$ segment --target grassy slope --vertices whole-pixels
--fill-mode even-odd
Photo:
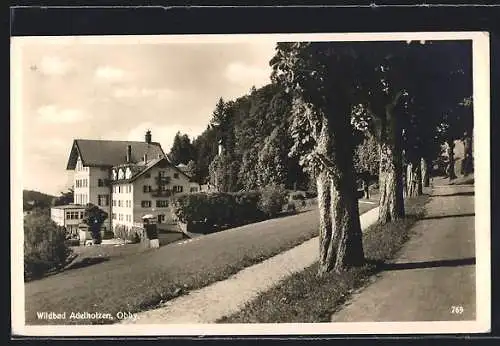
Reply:
[[[384,226],[376,225],[371,227],[364,233],[363,240],[365,255],[368,260],[368,264],[360,268],[355,268],[340,274],[332,274],[322,278],[317,278],[317,263],[311,266],[302,272],[293,275],[269,291],[265,292],[249,303],[239,313],[220,319],[220,323],[304,323],[329,322],[331,314],[347,299],[352,291],[366,283],[370,277],[378,272],[381,264],[385,261],[394,257],[411,235],[411,227],[421,215],[429,196],[425,195],[406,201],[407,218]]]
[[[293,247],[317,235],[317,217],[313,211],[279,219],[272,220],[214,234],[184,245],[173,244],[154,250],[113,258],[107,262],[69,271],[25,284],[26,324],[46,324],[52,321],[36,320],[36,311],[68,312],[73,311],[95,311],[114,314],[119,311],[135,312],[148,309],[187,291],[203,287],[226,278],[242,269]],[[64,323],[104,323],[109,321],[95,321],[75,320]],[[376,205],[361,203],[360,208],[361,214]]]

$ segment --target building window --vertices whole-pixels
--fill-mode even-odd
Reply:
[[[70,212],[66,212],[66,219],[69,220],[78,220],[79,218],[80,213],[77,211],[68,211]]]
[[[183,186],[179,186],[175,185],[174,187],[173,185],[173,191],[177,193],[182,193],[183,191]]]
[[[178,179],[179,177],[179,173],[175,173],[173,174],[174,178]]]
[[[115,207],[116,207],[116,201],[114,198],[112,201],[112,206]]]
[[[144,208],[150,208],[151,206],[151,201],[147,200],[143,201],[141,201],[141,207]]]
[[[148,173],[145,173],[144,177],[145,175],[145,178],[150,178],[151,176],[150,172],[146,172]]]
[[[190,190],[190,192],[197,192],[198,190],[198,188],[196,187],[191,187]]]
[[[147,185],[144,185],[143,187],[143,191],[144,193],[151,192],[152,190],[151,186]]]
[[[165,220],[165,215],[163,214],[159,214],[157,217],[158,223],[163,223]]]
[[[80,212],[80,219],[83,219],[84,217],[84,212]]]
[[[168,207],[168,200],[156,200],[156,207],[162,208],[167,207]]]
[[[167,177],[167,173],[169,172],[166,171],[160,171],[159,174],[160,177]]]
[[[102,179],[98,179],[98,187],[103,187],[104,185],[104,180]]]
[[[107,195],[98,195],[98,205],[101,206],[109,206],[109,195],[105,194]]]
[[[115,220],[116,220],[116,213],[112,213],[112,219]]]

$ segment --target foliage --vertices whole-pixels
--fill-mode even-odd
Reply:
[[[220,99],[216,105],[210,124],[204,132],[193,141],[193,145],[197,154],[196,161],[198,181],[204,183],[213,173],[214,163],[211,170],[210,165],[218,155],[219,140],[223,146],[224,155],[227,155],[225,164],[232,171],[226,170],[226,180],[230,182],[231,189],[222,188],[230,192],[242,188],[246,190],[254,190],[271,182],[282,183],[291,188],[305,188],[307,183],[307,177],[299,166],[297,158],[287,156],[292,143],[288,129],[290,120],[291,100],[281,87],[274,84],[270,84],[257,89],[252,89],[249,94],[241,96],[235,100],[227,101]],[[256,170],[263,173],[260,177],[255,174]],[[273,167],[272,162],[280,163]]]
[[[67,259],[71,252],[65,241],[66,237],[65,231],[54,223],[47,215],[35,212],[24,217],[24,270],[25,278],[36,278],[41,276],[50,270],[59,269],[65,264]]]
[[[89,226],[89,229],[91,233],[95,243],[99,244],[101,241],[101,233],[100,233],[102,225],[108,217],[108,213],[103,210],[97,206],[90,203],[85,207],[85,214],[82,222]]]
[[[210,177],[210,183],[217,187],[218,190],[222,192],[231,192],[237,190],[237,182],[238,162],[228,153],[224,152],[220,155],[216,156],[212,162],[209,167]]]
[[[37,208],[42,209],[49,209],[55,196],[54,196],[36,191],[30,190],[23,190],[23,211],[29,211]]]
[[[186,174],[196,181],[196,179],[198,175],[198,170],[196,162],[194,160],[190,160],[187,164],[187,167]]]
[[[287,153],[286,142],[286,131],[282,128],[276,128],[265,140],[262,148],[258,155],[257,169],[256,170],[259,186],[265,186],[271,184],[285,184],[287,176],[286,168]]]
[[[260,191],[250,191],[231,193],[220,192],[202,193],[194,193],[177,195],[171,203],[171,210],[180,222],[187,223],[201,223],[205,225],[207,229],[211,229],[215,227],[231,227],[253,222],[259,221],[266,217],[274,217],[281,211],[286,201],[286,191],[280,187],[274,187],[271,189],[267,188]]]
[[[269,184],[260,190],[261,196],[259,203],[259,209],[269,218],[275,217],[283,210],[283,206],[287,204],[288,194],[283,185]]]
[[[195,159],[195,149],[188,135],[186,134],[182,134],[178,131],[174,137],[172,147],[168,156],[174,165],[183,164],[187,164],[191,160]]]
[[[67,205],[73,203],[74,199],[74,191],[73,187],[71,187],[65,192],[61,192],[60,196],[56,197],[52,200],[52,205],[54,206]]]
[[[355,168],[357,173],[367,172],[373,176],[377,176],[379,172],[379,163],[380,161],[379,154],[380,156],[378,144],[375,137],[368,132],[362,143],[356,146],[354,154],[354,162]]]
[[[142,230],[136,227],[129,228],[124,225],[116,225],[115,228],[114,233],[115,237],[120,239],[124,241],[128,241],[132,243],[139,243],[140,241],[140,234]]]

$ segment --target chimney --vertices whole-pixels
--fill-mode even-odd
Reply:
[[[145,153],[143,157],[143,160],[146,165],[147,162],[147,154]]]
[[[131,161],[131,145],[127,145],[126,160],[127,163],[130,163]]]
[[[150,142],[151,144],[151,131],[149,130],[147,130],[145,137],[145,142],[149,144]]]

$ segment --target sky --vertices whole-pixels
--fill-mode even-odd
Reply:
[[[143,140],[147,129],[151,129],[153,141],[160,142],[165,152],[169,151],[176,131],[186,133],[192,138],[200,134],[206,128],[218,98],[233,99],[248,93],[252,86],[260,87],[268,83],[271,70],[268,64],[274,53],[274,42],[208,43],[204,42],[144,43],[97,44],[74,40],[56,44],[47,42],[45,37],[23,43],[17,63],[20,68],[15,76],[21,100],[23,188],[57,195],[72,185],[72,174],[65,170],[73,139]]]

